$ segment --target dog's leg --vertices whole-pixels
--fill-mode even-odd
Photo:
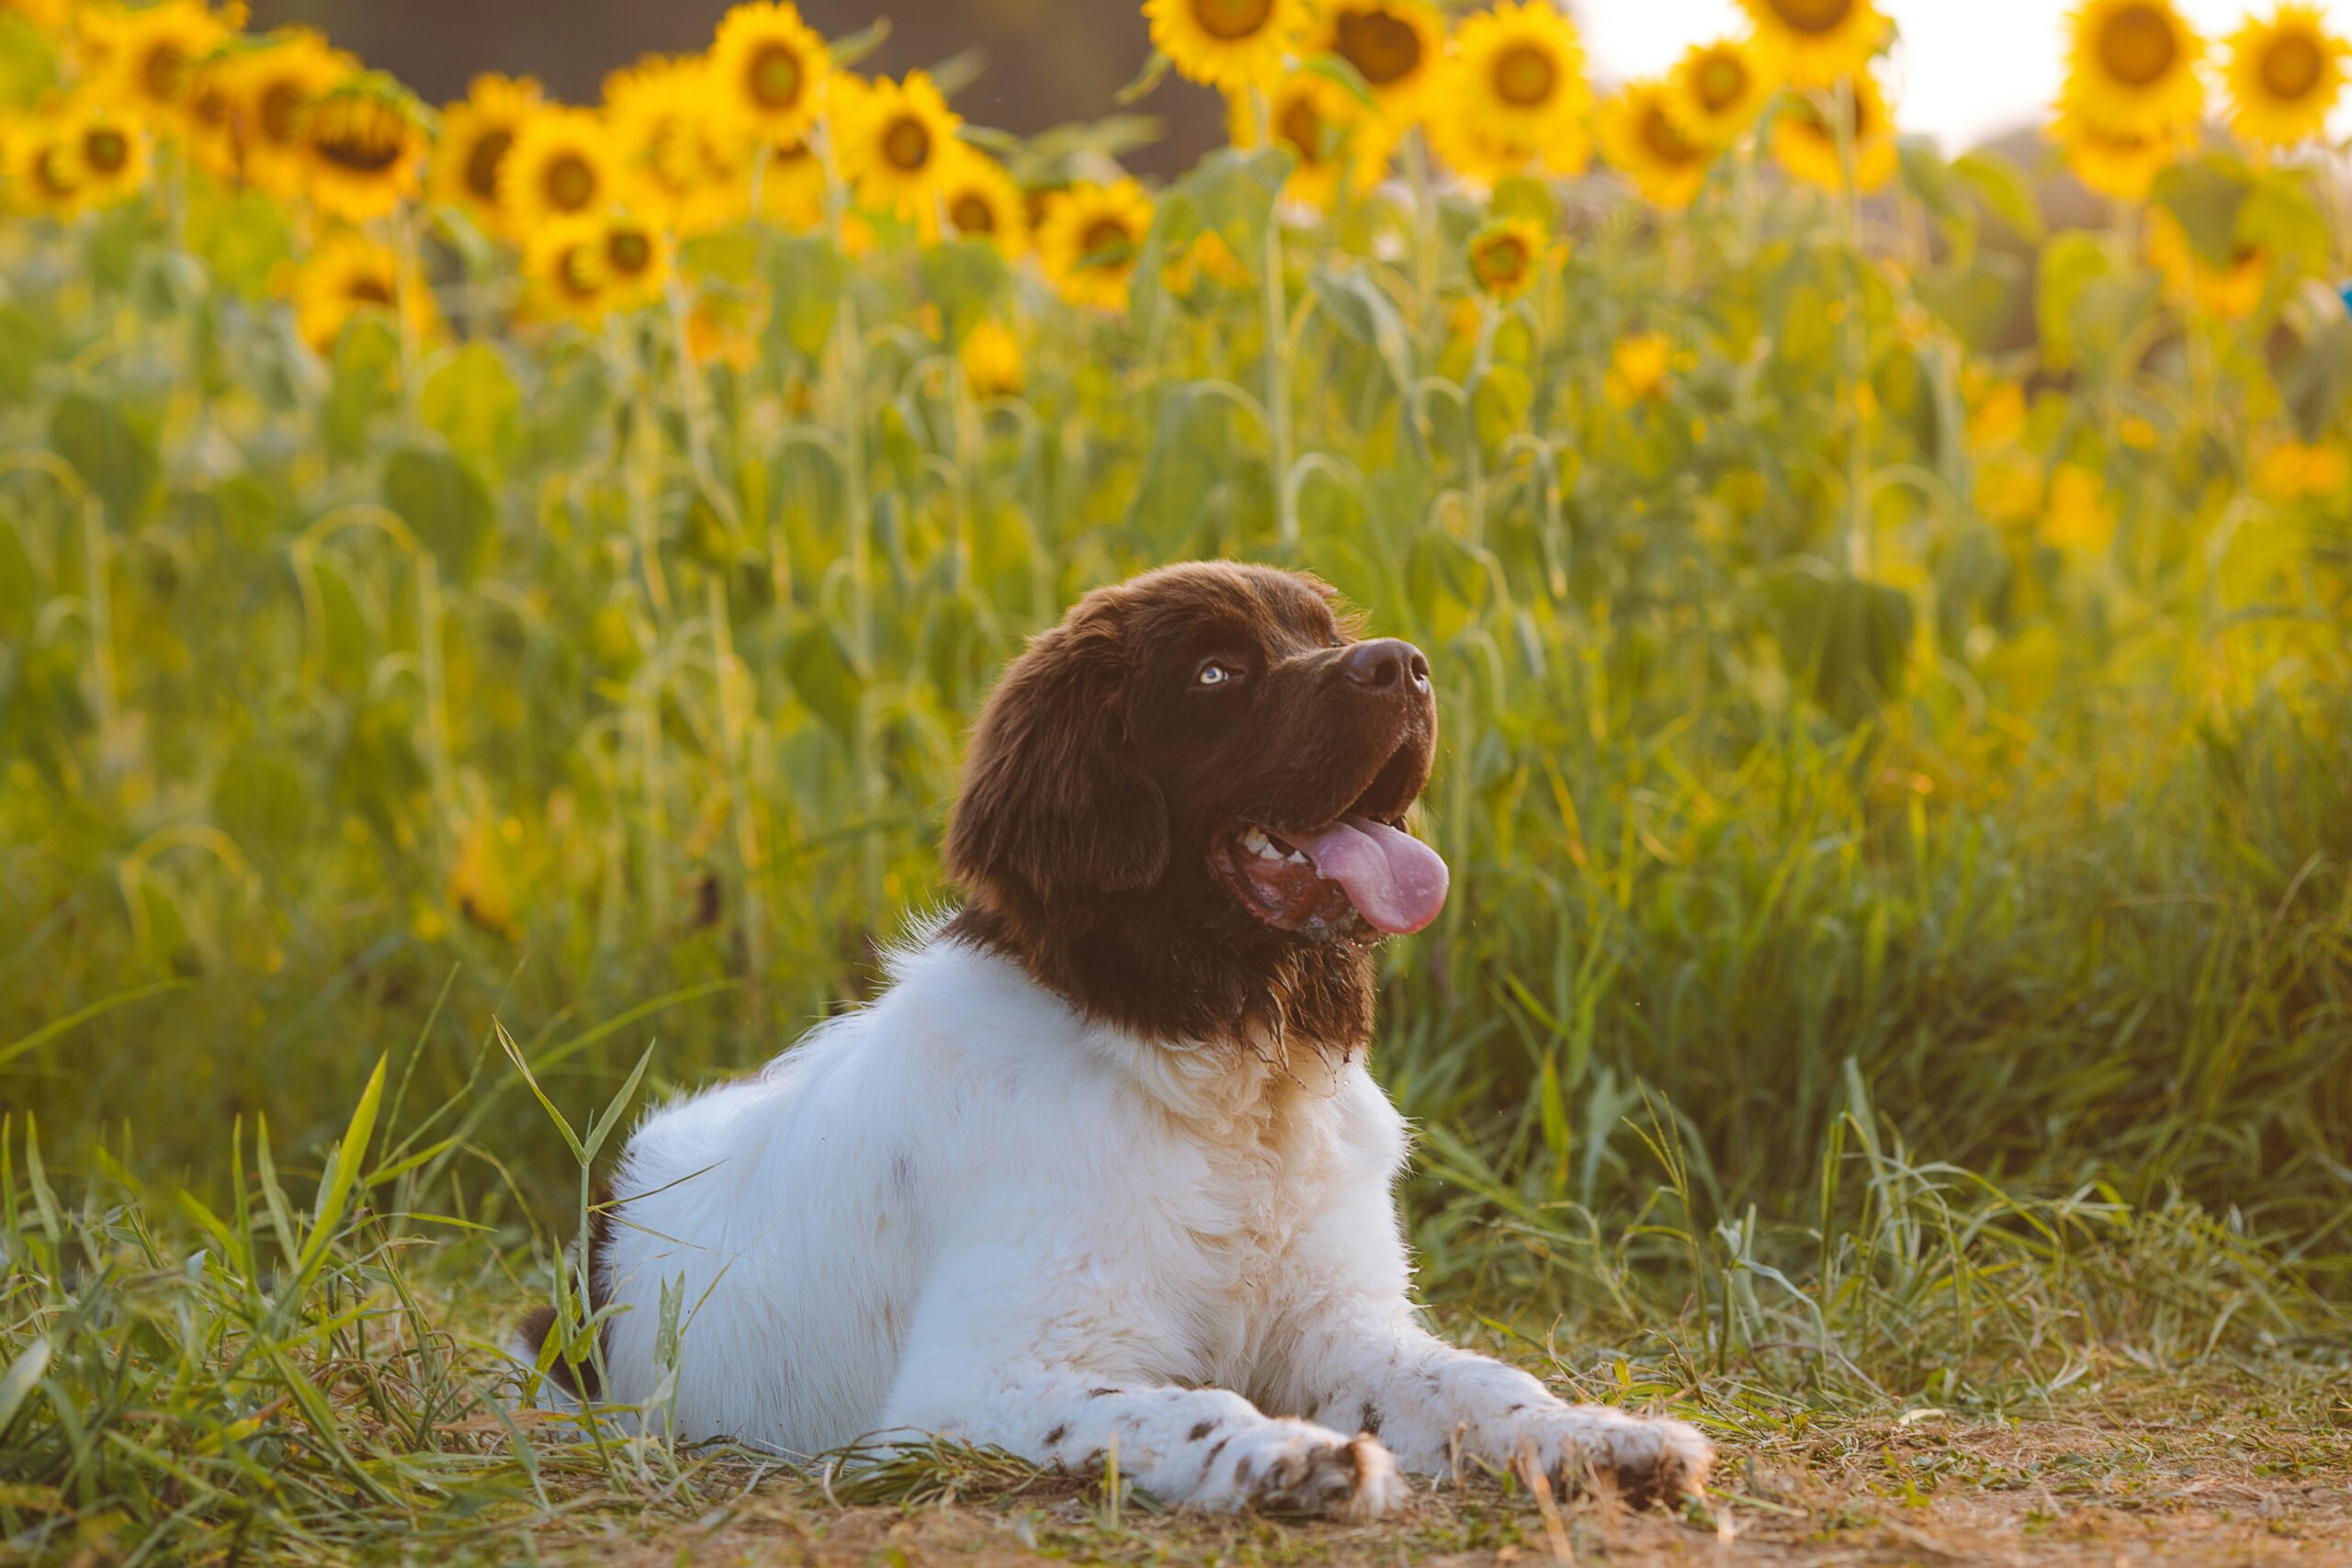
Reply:
[[[1679,1420],[1638,1417],[1606,1406],[1564,1403],[1524,1371],[1441,1342],[1423,1329],[1402,1294],[1390,1301],[1326,1302],[1289,1334],[1282,1408],[1295,1408],[1317,1422],[1375,1433],[1410,1471],[1434,1474],[1447,1472],[1456,1454],[1509,1468],[1531,1455],[1563,1490],[1584,1491],[1601,1481],[1635,1504],[1673,1503],[1701,1492],[1714,1451],[1702,1432]]]
[[[1121,1473],[1166,1502],[1222,1510],[1251,1506],[1363,1520],[1385,1517],[1405,1505],[1410,1490],[1389,1452],[1375,1440],[1302,1420],[1269,1417],[1236,1392],[1177,1386],[1139,1369],[1174,1362],[1179,1325],[1154,1321],[1148,1292],[1124,1290],[1101,1273],[1041,1270],[1031,1258],[1007,1257],[944,1269],[915,1315],[884,1424],[884,1437],[911,1430],[1001,1449],[1036,1463],[1079,1472],[1101,1469],[1114,1449]]]

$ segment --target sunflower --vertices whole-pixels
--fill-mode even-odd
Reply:
[[[1754,25],[1756,43],[1789,78],[1802,85],[1820,85],[1863,71],[1887,39],[1890,26],[1873,0],[1740,0]]]
[[[542,101],[540,86],[531,79],[482,73],[469,83],[467,97],[444,108],[440,139],[435,151],[430,178],[431,196],[436,203],[463,210],[484,231],[495,234],[514,235],[500,193],[500,173],[526,123],[539,111]]]
[[[1437,79],[1447,49],[1443,21],[1436,10],[1422,0],[1335,0],[1326,6],[1309,52],[1337,56],[1351,66],[1385,113],[1402,123],[1418,118],[1421,104]]]
[[[428,290],[414,269],[403,269],[392,247],[351,231],[337,231],[293,271],[286,291],[290,294],[298,330],[306,344],[322,355],[332,355],[347,322],[359,314],[378,314],[390,321],[398,313],[423,336],[437,320]]]
[[[1327,210],[1343,188],[1354,195],[1369,190],[1385,172],[1397,138],[1397,129],[1340,83],[1322,73],[1303,71],[1291,74],[1272,90],[1265,102],[1265,124],[1261,128],[1253,100],[1238,95],[1228,96],[1228,129],[1234,145],[1247,149],[1271,142],[1289,149],[1295,158],[1283,192],[1289,200]]]
[[[722,124],[713,114],[709,67],[705,60],[653,57],[607,78],[605,90],[607,116],[631,189],[630,198],[682,235],[707,232],[727,224],[740,206],[733,188],[742,165],[731,126]]]
[[[109,104],[86,102],[69,107],[22,128],[8,139],[6,164],[9,190],[16,205],[26,210],[62,217],[116,205],[142,188],[149,170],[149,138],[141,124],[125,111]]]
[[[513,233],[526,236],[563,220],[594,213],[616,198],[623,180],[608,130],[596,115],[577,107],[544,107],[526,119],[498,170],[498,201]]]
[[[297,28],[276,33],[259,47],[235,58],[227,76],[234,99],[244,175],[265,188],[286,197],[302,190],[309,173],[308,119],[312,105],[360,72],[356,60],[331,48],[316,31]]]
[[[2177,309],[2195,308],[2212,315],[2234,321],[2253,314],[2265,297],[2271,271],[2269,253],[2259,245],[2240,243],[2226,264],[2216,265],[2199,254],[2170,211],[2158,205],[2149,209],[2144,245],[2147,259],[2160,276],[2166,301]]]
[[[0,11],[12,12],[23,17],[43,35],[54,38],[63,33],[70,21],[76,0],[0,0]]]
[[[1020,342],[1009,327],[992,318],[978,321],[966,335],[957,355],[967,388],[974,398],[984,400],[1017,396],[1025,385],[1025,367]]]
[[[1689,47],[1669,76],[1670,105],[1683,127],[1696,139],[1718,147],[1731,144],[1756,120],[1777,85],[1766,56],[1744,39],[1725,39]]]
[[[1630,83],[1600,108],[1598,136],[1608,161],[1631,179],[1644,198],[1662,209],[1676,211],[1690,205],[1704,184],[1711,163],[1710,150],[1687,133],[1673,114],[1668,91],[1662,81],[1651,80]]]
[[[86,12],[97,93],[136,112],[159,118],[173,116],[184,101],[196,64],[230,40],[236,20],[213,12],[200,0],[164,0],[159,4],[137,9],[93,9]]]
[[[786,231],[812,230],[824,222],[827,210],[828,183],[823,163],[808,141],[797,138],[776,143],[768,149],[763,167],[759,171],[759,220]],[[747,200],[750,186],[744,186]]]
[[[385,215],[416,193],[428,142],[424,130],[404,96],[374,81],[361,79],[337,88],[311,106],[303,117],[303,143],[310,199],[322,211],[356,223]]]
[[[842,169],[867,207],[915,218],[934,205],[959,147],[956,133],[962,123],[926,74],[917,70],[899,83],[876,79],[838,119],[838,147]]]
[[[1072,304],[1108,310],[1124,310],[1129,285],[1152,221],[1153,205],[1142,187],[1130,178],[1111,185],[1079,183],[1049,199],[1037,238],[1041,262],[1058,291]]]
[[[187,145],[192,161],[220,179],[235,179],[243,175],[246,135],[234,85],[236,60],[226,53],[217,53],[192,66],[189,83],[181,106]]]
[[[2341,95],[2346,78],[2346,42],[2325,29],[2316,6],[2292,3],[2281,5],[2267,21],[2249,17],[2230,39],[2226,76],[2231,102],[2231,127],[2243,139],[2275,146],[2290,146],[2323,135],[2328,117]]]
[[[940,189],[936,211],[949,231],[959,237],[985,240],[1008,257],[1016,257],[1027,247],[1028,223],[1019,187],[1001,164],[979,150],[960,142],[955,144]]]
[[[1845,187],[1838,135],[1832,118],[1842,96],[1836,86],[1792,96],[1771,125],[1772,155],[1788,174],[1834,193]],[[1854,76],[1845,100],[1850,103],[1853,175],[1856,190],[1867,192],[1884,185],[1896,170],[1898,155],[1894,129],[1882,91],[1870,75]]]
[[[594,325],[602,321],[610,309],[605,298],[608,281],[600,254],[601,227],[594,217],[559,219],[532,231],[525,252],[524,275],[531,289],[530,300],[534,313]]]
[[[1611,402],[1628,409],[1636,403],[1659,400],[1664,394],[1672,360],[1670,342],[1661,333],[1642,333],[1622,338],[1612,346],[1610,369],[1604,374],[1604,391]]]
[[[2061,96],[2061,107],[2110,135],[2152,133],[2195,122],[2202,112],[2204,89],[2198,69],[2206,46],[2166,0],[2086,0],[2074,16],[2067,74]]]
[[[1313,17],[1309,0],[1144,0],[1153,43],[1185,77],[1231,91],[1262,85],[1282,73],[1285,55],[1295,50]]]
[[[806,137],[822,110],[831,69],[829,49],[821,37],[807,26],[796,6],[782,0],[756,0],[733,7],[720,21],[710,54],[718,107],[759,135],[776,141]]]
[[[1433,97],[1431,112],[1423,128],[1434,154],[1456,175],[1474,186],[1489,188],[1498,180],[1516,175],[1545,175],[1565,178],[1579,175],[1589,165],[1593,146],[1589,115],[1564,121],[1544,136],[1532,139],[1511,134],[1477,111],[1476,102],[1467,92],[1456,92],[1442,83]],[[1458,68],[1458,62],[1449,62],[1449,73]]]
[[[2182,126],[2144,133],[2110,133],[2083,120],[2079,116],[2063,109],[2051,124],[2049,135],[2059,146],[2070,169],[2087,189],[2116,199],[2136,201],[2147,197],[2158,174],[2196,147],[2196,127]]]
[[[1498,217],[1487,223],[1468,241],[1467,256],[1471,275],[1481,290],[1499,299],[1514,299],[1524,294],[1534,285],[1550,253],[1544,228],[1526,217]]]
[[[1494,9],[1473,16],[1458,31],[1448,77],[1451,88],[1470,97],[1470,104],[1459,107],[1505,141],[1533,144],[1560,130],[1575,126],[1589,109],[1582,48],[1573,23],[1547,0],[1505,0]]]

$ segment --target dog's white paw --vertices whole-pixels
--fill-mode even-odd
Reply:
[[[1388,1517],[1408,1505],[1411,1488],[1390,1452],[1368,1434],[1351,1438],[1303,1423],[1285,1423],[1250,1442],[1236,1442],[1219,1456],[1199,1501],[1214,1507],[1254,1506],[1270,1512],[1318,1515],[1351,1522],[1363,1522]]]
[[[1571,1494],[1606,1488],[1639,1508],[1661,1502],[1670,1506],[1702,1494],[1715,1454],[1712,1442],[1693,1426],[1676,1419],[1636,1417],[1605,1406],[1568,1406],[1548,1422],[1537,1450],[1552,1483]]]

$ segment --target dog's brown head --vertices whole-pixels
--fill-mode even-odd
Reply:
[[[1436,917],[1447,890],[1444,863],[1401,827],[1431,772],[1437,722],[1426,659],[1397,639],[1363,640],[1335,611],[1333,591],[1311,576],[1219,561],[1169,567],[1088,595],[1015,660],[989,699],[975,734],[947,845],[947,866],[972,895],[958,931],[1018,955],[1038,977],[1093,1014],[1159,1038],[1212,1041],[1261,1029],[1345,1054],[1368,1037],[1373,997],[1369,948],[1383,934],[1418,931]]]

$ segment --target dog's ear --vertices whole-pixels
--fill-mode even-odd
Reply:
[[[1159,882],[1169,857],[1169,829],[1162,794],[1141,765],[1129,736],[1125,700],[1126,660],[1115,617],[1107,607],[1094,607],[1040,636],[1015,660],[990,695],[974,733],[945,849],[949,874],[970,888],[1022,893],[1040,903],[1063,896],[1141,890]]]

